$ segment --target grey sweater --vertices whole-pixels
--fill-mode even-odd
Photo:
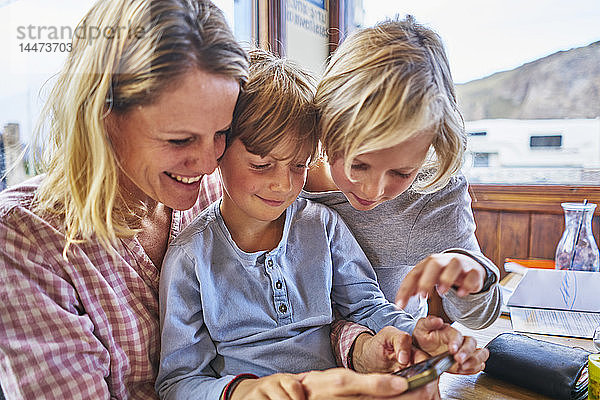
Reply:
[[[381,288],[387,299],[392,302],[401,282],[408,272],[420,261],[432,253],[451,252],[460,252],[471,256],[496,275],[498,281],[499,272],[497,267],[481,253],[475,234],[475,223],[473,218],[467,180],[464,176],[460,175],[452,178],[448,185],[437,192],[430,194],[419,194],[409,190],[392,200],[386,202],[369,211],[359,211],[353,208],[342,193],[338,191],[316,193],[303,191],[300,196],[325,204],[338,212],[352,231],[374,268]],[[442,299],[445,312],[453,320],[473,329],[485,328],[494,322],[499,315],[502,301],[499,285],[494,284],[485,292],[460,298],[452,288]],[[427,313],[427,304],[414,296],[405,309],[417,318]]]

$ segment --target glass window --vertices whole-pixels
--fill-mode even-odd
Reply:
[[[534,149],[535,148],[560,148],[562,145],[562,135],[547,135],[543,136],[530,136],[530,148]]]
[[[257,25],[255,22],[257,13],[257,0],[234,0],[233,15],[233,28],[235,36],[239,42],[246,47],[252,46],[257,40],[257,35],[256,31]],[[219,5],[216,1],[215,4]]]
[[[384,19],[411,14],[420,22],[434,29],[443,38],[456,86],[457,96],[468,134],[468,151],[464,170],[471,182],[513,184],[547,184],[600,185],[600,93],[598,89],[600,57],[600,3],[596,0],[548,1],[491,0],[484,3],[473,0],[457,0],[450,2],[441,0],[389,2],[361,0],[362,12],[354,12],[356,26],[369,26]]]
[[[325,0],[294,0],[286,2],[286,13],[285,17],[286,35],[286,56],[297,63],[312,74],[317,78],[322,75],[329,52],[329,38],[328,33],[329,15]]]
[[[490,155],[489,153],[480,153],[474,152],[473,155],[473,167],[489,167],[489,163]]]
[[[14,160],[18,160],[24,147],[30,140],[44,102],[53,82],[53,78],[59,70],[66,57],[74,31],[78,23],[96,0],[59,0],[50,2],[46,0],[0,0],[0,52],[3,56],[0,66],[0,73],[2,84],[0,88],[0,190],[25,179],[33,170],[27,162],[27,157],[20,163],[12,168]],[[216,5],[222,9],[238,40],[245,45],[255,42],[256,34],[255,14],[256,0],[213,0]]]

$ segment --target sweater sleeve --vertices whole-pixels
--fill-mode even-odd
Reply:
[[[470,256],[492,273],[496,275],[495,283],[486,291],[461,297],[452,289],[443,297],[442,302],[445,312],[452,320],[457,321],[471,329],[481,329],[490,325],[496,320],[500,313],[502,301],[500,288],[498,284],[499,278],[499,269],[494,263],[482,254],[475,235],[475,223],[471,208],[471,198],[468,192],[468,184],[464,176],[457,176],[443,189],[432,195],[421,211],[412,233],[413,238],[427,238],[431,251],[420,255],[420,260],[433,252],[456,252]]]

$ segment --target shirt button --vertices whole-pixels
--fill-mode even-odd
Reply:
[[[287,312],[287,306],[284,304],[280,304],[279,309],[280,312],[284,314],[285,313]]]
[[[270,259],[268,259],[267,261],[267,265],[270,269],[273,265],[273,261]]]
[[[277,281],[275,286],[276,286],[277,289],[281,289],[282,287],[282,283],[281,281]]]

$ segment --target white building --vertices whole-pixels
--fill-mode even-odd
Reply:
[[[519,120],[499,119],[469,121],[465,123],[468,134],[468,150],[465,171],[471,182],[519,184],[553,183],[558,184],[585,184],[600,185],[600,118],[590,119]]]
[[[3,142],[4,170],[0,172],[0,179],[4,180],[7,187],[20,183],[27,179],[27,176],[24,162],[22,158],[23,149],[23,145],[20,140],[19,124],[13,123],[7,123],[4,127],[0,140]]]

